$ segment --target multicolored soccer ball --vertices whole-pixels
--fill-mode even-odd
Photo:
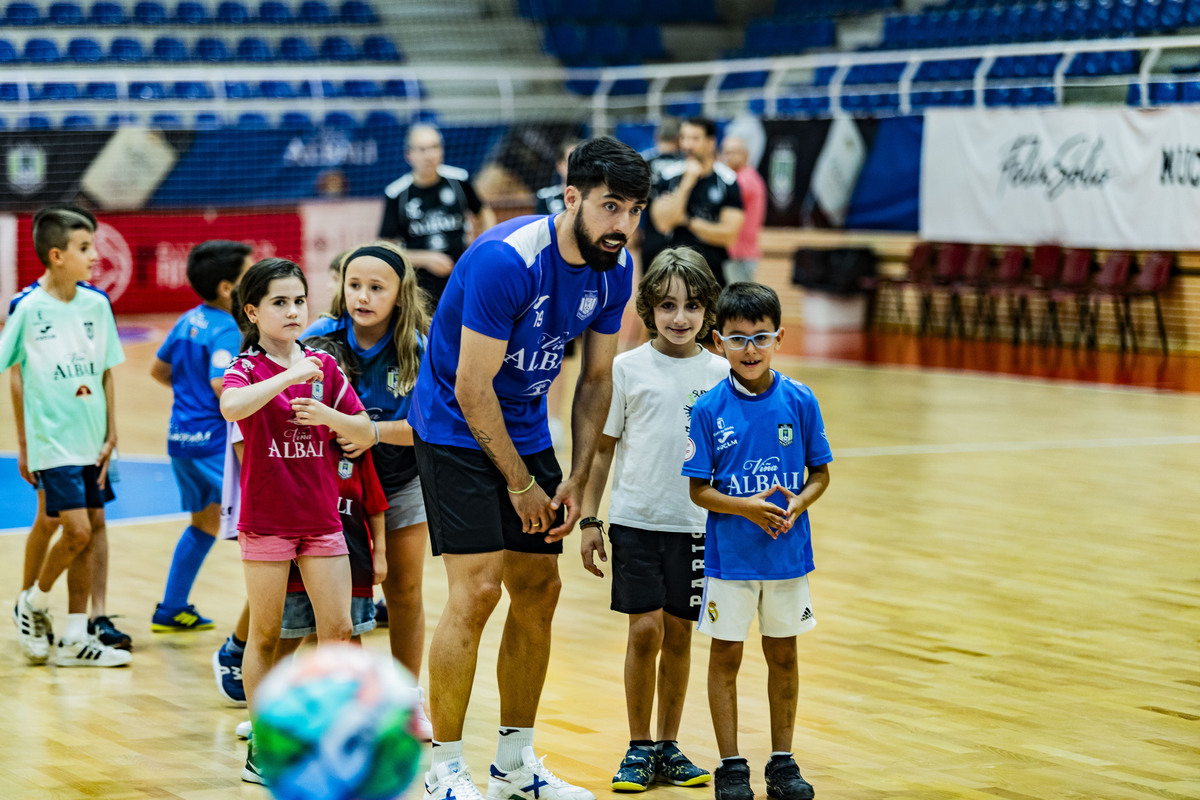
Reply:
[[[391,800],[399,796],[412,782],[422,755],[422,744],[414,729],[414,711],[419,698],[413,677],[393,659],[350,644],[320,646],[277,667],[265,678],[258,691],[253,722],[255,761],[277,800]]]

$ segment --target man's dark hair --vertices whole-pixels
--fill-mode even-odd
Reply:
[[[41,209],[35,215],[32,226],[32,236],[35,250],[43,266],[49,266],[49,253],[51,249],[63,249],[68,248],[73,230],[85,230],[94,233],[96,229],[96,219],[90,212],[74,206],[56,205]]]
[[[192,288],[205,301],[216,300],[219,283],[224,280],[236,284],[241,273],[245,259],[253,250],[246,243],[223,240],[210,240],[196,246],[189,252],[187,267],[187,277]]]
[[[715,139],[717,135],[717,127],[714,121],[705,117],[691,117],[686,120],[684,124],[702,128],[707,138]]]
[[[609,191],[622,198],[644,202],[648,197],[650,186],[650,169],[641,155],[627,145],[611,137],[598,137],[584,142],[574,149],[568,161],[567,186],[573,186],[585,197],[597,186],[606,185]]]
[[[765,318],[770,319],[775,329],[781,326],[781,304],[778,296],[773,289],[763,284],[747,282],[738,282],[726,286],[722,291],[716,303],[716,330],[723,334],[728,320],[740,320],[752,322]]]

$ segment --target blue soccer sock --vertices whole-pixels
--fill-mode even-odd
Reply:
[[[181,536],[177,544],[168,576],[162,605],[170,609],[179,609],[188,605],[188,597],[202,564],[215,541],[214,537],[193,526],[188,526]]]

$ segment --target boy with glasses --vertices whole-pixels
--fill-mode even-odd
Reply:
[[[716,305],[715,349],[729,361],[730,376],[696,401],[682,475],[689,477],[691,500],[709,512],[706,528],[705,582],[699,630],[712,637],[708,682],[709,700],[721,762],[715,773],[715,800],[753,800],[748,762],[738,753],[736,680],[751,622],[757,613],[768,674],[772,751],[766,770],[767,795],[778,800],[806,800],[814,796],[813,787],[801,777],[791,751],[798,692],[796,636],[815,627],[807,576],[814,569],[807,508],[823,494],[829,483],[828,464],[832,459],[818,403],[810,388],[770,369],[772,354],[783,338],[779,298],[771,288],[755,283],[733,283],[723,291]]]

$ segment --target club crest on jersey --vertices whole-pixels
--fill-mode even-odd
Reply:
[[[785,447],[789,446],[793,441],[793,427],[791,423],[778,424],[778,440],[781,445]]]
[[[400,385],[400,369],[397,365],[388,368],[386,383],[388,389],[394,397],[399,396],[401,392]]]
[[[598,305],[598,290],[587,290],[582,297],[577,313],[577,317],[583,321],[593,314]]]
[[[344,456],[339,460],[338,467],[338,476],[343,480],[348,480],[351,478],[353,471],[353,464],[349,458]]]
[[[90,340],[94,339],[94,323],[91,321],[85,321],[83,324],[86,336]]]
[[[711,622],[714,623],[718,620],[719,615],[715,601],[710,601],[707,605],[707,614]]]
[[[324,398],[324,390],[323,381],[318,379],[312,383],[311,394],[312,399],[319,402],[323,402]]]

